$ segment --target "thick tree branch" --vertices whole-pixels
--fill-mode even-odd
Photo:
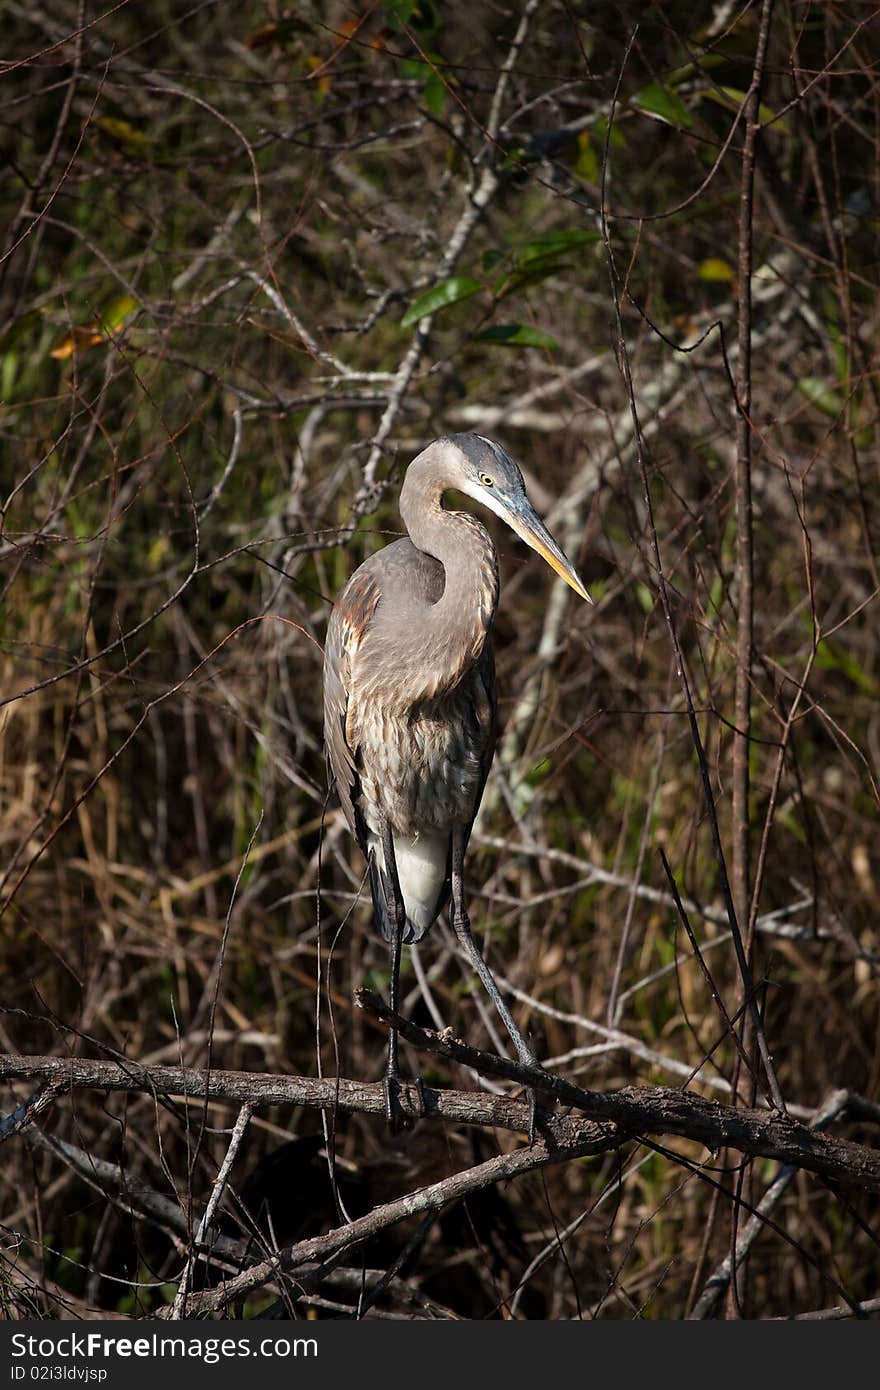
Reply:
[[[822,1135],[778,1112],[730,1107],[684,1091],[663,1087],[630,1087],[614,1092],[590,1092],[537,1068],[528,1068],[473,1048],[447,1033],[437,1034],[398,1016],[395,1020],[403,1037],[413,1045],[492,1076],[535,1088],[583,1112],[582,1116],[539,1110],[539,1127],[549,1152],[607,1151],[625,1142],[650,1135],[675,1135],[702,1144],[713,1153],[726,1146],[746,1154],[771,1158],[814,1173],[831,1183],[880,1192],[880,1150]],[[0,1080],[43,1080],[61,1091],[95,1089],[250,1104],[255,1108],[283,1104],[379,1115],[384,1114],[384,1087],[379,1083],[219,1071],[206,1072],[177,1067],[140,1068],[136,1065],[76,1058],[28,1057],[0,1055]],[[528,1125],[528,1104],[508,1097],[403,1085],[400,1108],[411,1118],[440,1118],[525,1132]],[[382,1001],[363,990],[357,1002],[387,1022],[392,1015]]]

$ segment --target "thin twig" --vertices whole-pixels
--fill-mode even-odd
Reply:
[[[234,1127],[226,1153],[213,1185],[210,1197],[200,1221],[175,1297],[170,1316],[172,1320],[179,1320],[182,1316],[198,1253],[201,1248],[223,1195],[231,1169],[253,1112],[253,1105],[247,1101],[241,1108]]]

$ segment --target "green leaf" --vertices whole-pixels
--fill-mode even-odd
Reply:
[[[403,76],[419,80],[423,83],[422,92],[426,108],[433,115],[439,118],[442,114],[445,105],[447,92],[447,83],[438,69],[444,65],[444,60],[438,55],[426,51],[423,58],[404,60],[399,67]]]
[[[102,328],[111,332],[117,329],[140,308],[139,302],[130,295],[124,294],[114,298],[100,314],[100,321]]]
[[[506,146],[506,153],[501,160],[499,165],[500,169],[507,171],[519,169],[526,160],[528,156],[524,145],[517,143],[513,143]]]
[[[712,101],[730,111],[737,112],[742,108],[746,98],[746,93],[740,89],[727,86],[707,88],[700,93],[701,97]],[[790,124],[788,115],[777,117],[773,111],[763,103],[759,103],[758,119],[762,125],[772,122],[783,129],[788,130]]]
[[[822,413],[832,418],[837,418],[844,410],[845,402],[841,393],[829,387],[824,380],[814,377],[804,377],[797,382],[797,386],[802,395]]]
[[[673,70],[667,74],[667,83],[675,88],[685,81],[700,77],[703,73],[712,71],[725,63],[726,59],[722,53],[702,53],[698,64],[689,62]]]
[[[124,146],[131,153],[140,155],[147,151],[151,143],[150,138],[126,120],[109,116],[99,116],[94,119],[95,126],[111,139]]]
[[[691,128],[692,118],[682,99],[674,89],[659,82],[649,84],[633,97],[634,104],[646,112],[652,114],[671,124]]]
[[[532,347],[556,350],[559,346],[554,338],[528,325],[518,324],[504,324],[491,327],[478,334],[475,340],[513,348]]]
[[[411,26],[420,32],[423,36],[427,33],[433,33],[439,28],[440,18],[437,7],[433,0],[417,0],[416,5],[411,9],[409,22]]]
[[[551,277],[566,267],[567,263],[550,259],[542,260],[514,269],[496,283],[493,291],[496,299],[500,300],[516,291],[538,283]]]
[[[423,34],[432,33],[439,27],[439,15],[433,0],[384,0],[382,7],[385,13],[386,22],[395,29],[413,28]]]
[[[561,259],[567,251],[582,246],[595,244],[600,240],[598,231],[584,229],[562,230],[541,235],[512,253],[513,264],[505,276],[495,283],[494,291],[496,298],[500,299],[520,289],[539,282],[566,268],[570,262]]]
[[[517,261],[523,263],[550,256],[556,256],[575,246],[597,244],[600,239],[599,231],[586,229],[551,232],[535,238],[517,253]]]
[[[425,83],[423,91],[425,105],[430,114],[437,118],[442,115],[446,100],[446,85],[437,72],[432,71]]]
[[[578,134],[578,152],[574,167],[575,173],[586,182],[593,184],[598,184],[600,180],[600,172],[599,157],[594,139],[590,132],[585,131]]]
[[[11,349],[2,354],[2,371],[0,371],[0,404],[8,404],[13,396],[14,386],[18,370],[19,354]]]
[[[649,588],[641,583],[637,583],[635,589],[637,600],[644,613],[651,615],[655,606],[655,601],[654,596]]]
[[[425,317],[466,299],[479,292],[482,288],[480,283],[468,277],[456,276],[434,286],[419,297],[406,311],[401,321],[401,327],[408,327]]]
[[[553,771],[553,766],[552,761],[548,758],[543,758],[532,767],[525,775],[523,780],[531,787],[537,787]]]
[[[418,0],[386,0],[382,6],[386,20],[392,27],[399,29],[408,24],[418,9]]]
[[[788,114],[784,115],[778,115],[763,103],[759,103],[758,117],[760,124],[765,125],[771,123],[787,131],[790,126],[790,122]]]
[[[595,124],[595,136],[598,147],[604,149],[606,138],[610,149],[621,149],[626,147],[627,139],[618,121],[614,123],[608,133],[608,124],[604,117],[599,117]]]

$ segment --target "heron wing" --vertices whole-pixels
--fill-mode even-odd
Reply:
[[[357,749],[349,745],[347,722],[352,663],[381,599],[379,584],[363,565],[347,583],[333,608],[328,625],[324,659],[324,720],[325,742],[331,773],[348,825],[366,854],[366,829],[358,808],[359,776],[357,766]]]
[[[495,674],[494,657],[491,640],[487,640],[475,671],[474,690],[474,717],[480,730],[482,745],[481,767],[482,775],[478,793],[475,800],[472,819],[467,828],[465,839],[465,850],[481,802],[485,786],[494,756],[497,739],[497,690]]]
[[[478,809],[494,756],[498,732],[498,709],[497,690],[493,649],[491,640],[487,640],[478,668],[486,695],[486,708],[480,713],[481,725],[485,731],[486,742],[483,757],[483,777],[477,802]]]
[[[483,652],[471,679],[472,713],[479,730],[482,744],[481,761],[481,781],[474,801],[472,819],[463,829],[464,843],[462,852],[466,851],[493,759],[497,740],[497,689],[495,675],[494,657],[491,641],[487,640]],[[451,896],[452,872],[452,833],[448,842],[445,879],[437,902],[435,917],[445,908]]]

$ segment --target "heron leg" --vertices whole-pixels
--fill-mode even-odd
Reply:
[[[406,913],[398,876],[392,830],[387,820],[382,820],[381,837],[385,868],[383,876],[392,924],[391,953],[390,1008],[395,1015],[399,1009],[399,979],[402,944],[406,921]],[[389,1028],[388,1055],[385,1083],[386,1107],[386,1119],[393,1133],[397,1133],[404,1125],[398,1097],[400,1080],[398,1049],[398,1032],[392,1023]]]
[[[454,827],[452,834],[452,871],[451,876],[452,924],[457,938],[493,1003],[515,1048],[519,1061],[526,1066],[535,1067],[540,1065],[534,1052],[525,1041],[508,1008],[488,967],[473,938],[469,917],[465,906],[463,865],[465,837],[462,828]],[[534,1143],[536,1116],[536,1097],[533,1088],[529,1087],[527,1093],[529,1108],[529,1140]]]

